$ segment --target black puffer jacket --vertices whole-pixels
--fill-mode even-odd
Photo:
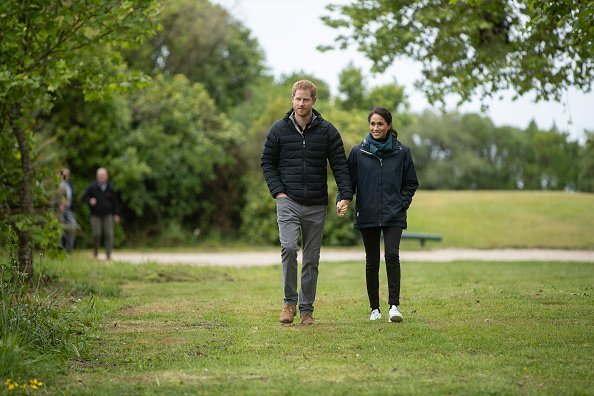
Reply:
[[[363,141],[351,150],[348,160],[349,168],[353,185],[353,191],[356,195],[355,219],[354,220],[355,228],[362,228],[384,226],[394,226],[407,228],[407,216],[406,212],[419,185],[410,149],[395,138],[390,152],[384,154],[381,159],[372,154],[366,137]]]
[[[345,152],[340,134],[332,124],[324,119],[317,111],[313,110],[316,117],[310,125],[301,134],[297,129],[289,117],[294,110],[290,110],[282,119],[273,124],[266,138],[261,159],[261,167],[270,192],[273,197],[282,192],[295,201],[304,205],[328,205],[327,164],[329,162],[340,193],[346,199],[352,199],[351,185]]]
[[[120,210],[119,198],[118,194],[109,181],[104,192],[95,180],[87,189],[82,196],[82,200],[88,204],[91,198],[96,198],[97,202],[95,206],[88,205],[91,213],[91,214],[96,216],[117,215],[121,215]]]

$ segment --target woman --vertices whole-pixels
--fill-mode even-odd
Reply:
[[[389,322],[400,322],[404,319],[398,309],[399,303],[401,274],[399,256],[399,247],[403,229],[407,229],[407,210],[418,186],[418,182],[410,149],[397,140],[397,133],[392,126],[392,114],[384,107],[375,107],[368,116],[369,134],[351,150],[348,160],[356,201],[354,225],[361,233],[364,242],[366,257],[366,282],[371,311],[370,320],[377,320],[381,318],[379,294],[380,237],[383,232],[389,295],[388,302],[390,308],[388,318]],[[342,216],[347,208],[337,204],[337,213]]]

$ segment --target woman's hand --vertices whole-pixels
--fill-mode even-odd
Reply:
[[[336,212],[339,217],[344,217],[348,209],[348,206],[350,202],[349,200],[342,200],[338,202],[337,203],[336,208]]]

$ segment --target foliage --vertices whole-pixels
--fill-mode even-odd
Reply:
[[[336,100],[336,104],[343,110],[348,111],[370,111],[375,107],[381,106],[387,108],[392,114],[394,119],[399,118],[401,125],[406,117],[406,112],[408,108],[408,103],[405,97],[404,87],[397,85],[396,80],[394,83],[371,87],[367,87],[367,82],[361,70],[350,64],[339,74],[339,96]],[[405,123],[411,122],[408,118]]]
[[[539,131],[535,124],[531,123],[528,127],[526,133],[527,141],[522,153],[522,178],[519,183],[521,188],[532,189],[541,189],[556,190],[563,189],[575,191],[577,187],[579,168],[579,162],[580,148],[578,142],[568,141],[568,136],[555,130]]]
[[[94,179],[97,168],[105,166],[113,177],[114,159],[120,157],[125,148],[122,143],[131,123],[131,112],[128,95],[121,93],[86,102],[81,84],[75,81],[68,85],[55,100],[51,112],[45,116],[37,134],[39,141],[47,142],[44,149],[57,159],[48,163],[48,168],[68,167],[71,171],[71,182],[73,186],[73,198],[77,222],[81,230],[77,237],[77,247],[91,246],[92,242],[90,233],[89,208],[79,199],[85,190]],[[115,246],[121,245],[123,238],[120,227],[116,225]],[[115,184],[116,190],[121,186]],[[57,187],[57,181],[52,184]]]
[[[19,242],[19,266],[31,277],[33,269],[33,229],[40,226],[35,209],[35,201],[45,199],[36,192],[43,179],[44,170],[34,167],[33,149],[35,141],[34,136],[40,126],[40,120],[52,107],[54,98],[73,80],[81,81],[86,98],[97,98],[116,90],[129,88],[132,82],[139,80],[139,75],[127,72],[122,65],[118,49],[141,40],[150,30],[150,21],[156,8],[153,1],[139,3],[117,0],[91,0],[83,2],[56,2],[52,0],[41,0],[30,2],[10,0],[0,3],[0,132],[11,136],[13,140],[3,137],[0,142],[2,154],[14,164],[18,161],[18,170],[9,175],[0,189],[0,202],[7,203],[2,208],[2,224],[15,224]],[[18,221],[8,218],[16,213],[26,219]],[[18,186],[18,199],[15,205],[15,186]],[[4,183],[10,183],[5,190]],[[41,215],[45,217],[47,209]]]
[[[582,150],[581,151],[578,181],[578,190],[586,192],[594,192],[594,131],[586,132],[586,141]]]
[[[276,207],[274,198],[271,196],[264,180],[261,177],[258,181],[253,183],[251,188],[247,191],[246,204],[242,212],[241,234],[246,241],[255,245],[273,245],[279,243],[278,231],[278,227],[276,219]]]
[[[329,195],[329,201],[324,232],[323,245],[328,246],[355,246],[360,239],[360,235],[358,231],[354,229],[354,202],[349,206],[349,210],[344,217],[338,217],[336,213],[336,205],[337,187],[333,177],[329,177],[328,183]]]
[[[351,63],[339,73],[339,88],[338,86],[339,96],[336,101],[336,104],[344,110],[349,111],[357,109],[366,109],[366,84],[362,72]]]
[[[121,155],[113,159],[113,178],[117,185],[125,186],[121,193],[128,210],[127,219],[130,227],[143,228],[149,233],[158,233],[160,227],[169,222],[176,222],[192,230],[201,229],[207,232],[213,228],[230,231],[234,227],[233,218],[238,211],[237,202],[243,188],[240,181],[241,174],[236,171],[240,157],[238,150],[240,130],[234,127],[223,114],[219,113],[205,88],[200,84],[191,84],[182,74],[171,78],[159,76],[146,88],[131,97],[132,116],[131,128],[121,140],[122,150]]]
[[[250,84],[264,71],[262,51],[256,39],[251,36],[251,32],[246,28],[225,9],[206,0],[177,0],[162,2],[163,8],[158,20],[162,28],[154,37],[138,50],[131,51],[125,56],[132,67],[150,73],[161,73],[171,76],[182,73],[193,83],[202,83],[216,103],[219,109],[225,111],[247,99],[250,94]]]
[[[554,129],[547,131],[539,131],[533,124],[525,131],[508,127],[495,127],[490,119],[474,114],[437,114],[425,112],[410,126],[403,128],[398,138],[411,147],[422,189],[523,189],[575,190],[577,186],[577,178],[579,163],[574,159],[579,156],[580,148],[579,143],[570,141],[567,134],[561,133]]]
[[[3,100],[2,112],[3,128],[11,129],[12,123],[21,122],[20,127],[27,127],[27,121],[16,117],[24,113],[37,115],[50,109],[54,95],[73,79],[84,82],[85,94],[98,95],[106,89],[111,90],[118,88],[118,82],[127,87],[130,76],[120,68],[120,58],[117,49],[140,40],[147,32],[147,23],[153,12],[155,5],[149,1],[133,6],[131,2],[115,0],[96,0],[63,4],[48,0],[25,3],[14,0],[3,1],[0,7],[2,34],[0,53],[2,63],[0,70],[0,96]]]
[[[0,378],[20,379],[35,376],[55,375],[64,369],[67,360],[72,357],[81,357],[90,345],[89,331],[97,319],[92,299],[88,302],[70,300],[58,293],[52,293],[42,285],[43,273],[38,276],[36,285],[32,285],[28,280],[28,274],[21,272],[15,254],[15,232],[9,227],[7,231],[7,256],[1,258],[0,269]]]
[[[498,92],[512,88],[519,96],[532,92],[538,100],[560,100],[564,91],[571,86],[586,92],[591,90],[594,79],[594,32],[591,28],[591,22],[594,17],[594,3],[569,0],[544,2],[533,0],[510,1],[444,0],[416,1],[356,0],[345,5],[331,5],[327,8],[331,14],[322,18],[327,25],[341,32],[336,38],[337,44],[323,48],[345,48],[353,44],[374,63],[373,70],[380,73],[390,66],[396,58],[405,56],[420,62],[423,76],[416,83],[426,94],[430,103],[443,102],[448,95],[455,95],[462,103],[476,96],[484,101]]]
[[[19,153],[15,152],[14,139],[10,134],[0,133],[0,244],[4,245],[8,237],[5,232],[9,224],[30,235],[33,245],[40,250],[53,256],[59,255],[58,242],[61,235],[61,230],[54,214],[54,208],[51,204],[54,190],[54,186],[58,184],[56,177],[46,166],[42,159],[43,153],[38,150],[32,152],[32,161],[39,179],[31,186],[33,198],[32,203],[33,212],[29,214],[25,213],[20,199],[21,195],[23,175]],[[40,146],[32,135],[30,145],[36,147]]]

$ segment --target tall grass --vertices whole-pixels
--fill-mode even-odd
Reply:
[[[42,273],[37,274],[34,280],[27,279],[27,275],[19,271],[18,261],[15,254],[15,237],[13,229],[8,229],[7,237],[6,255],[0,257],[0,378],[10,379],[23,384],[29,379],[55,375],[65,370],[65,364],[70,357],[82,355],[89,347],[89,330],[98,319],[92,298],[86,301],[69,295],[64,295],[61,291],[46,284],[50,280]],[[42,271],[42,264],[36,266],[37,271]]]

